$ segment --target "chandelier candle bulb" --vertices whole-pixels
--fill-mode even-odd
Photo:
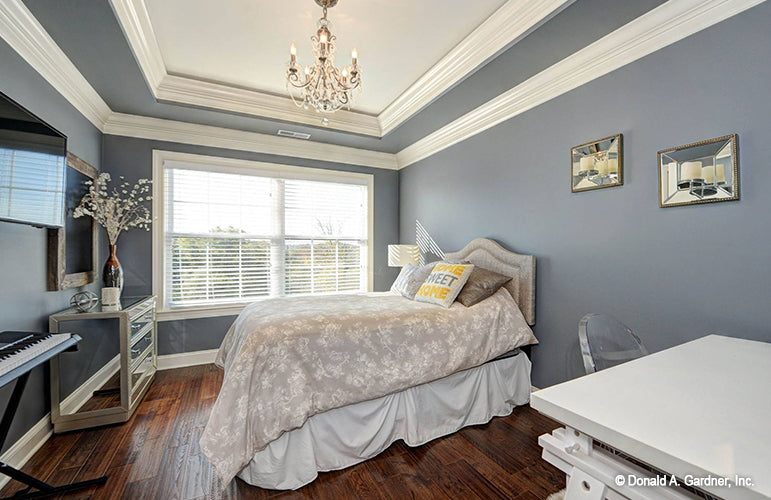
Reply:
[[[290,51],[291,63],[292,65],[296,64],[296,55],[297,51],[296,47],[294,43],[292,43],[290,47]]]
[[[358,57],[358,54],[356,49],[355,47],[352,51],[352,56],[351,54],[352,60],[352,65],[355,66],[356,66]]]

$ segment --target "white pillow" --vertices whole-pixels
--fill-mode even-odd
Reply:
[[[403,296],[411,300],[415,298],[415,295],[422,284],[431,272],[434,264],[429,264],[418,267],[408,263],[401,269],[400,273],[394,282],[390,290]]]
[[[432,271],[420,287],[415,297],[416,301],[436,304],[446,308],[451,306],[467,281],[474,268],[474,264],[453,264],[445,262],[440,262],[435,265]]]

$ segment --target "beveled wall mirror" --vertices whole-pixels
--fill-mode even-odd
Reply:
[[[666,207],[734,200],[739,200],[737,135],[734,134],[665,150],[658,152],[659,178],[659,201],[661,207]]]
[[[613,136],[583,144],[571,149],[571,191],[576,192],[623,185],[623,153],[622,134]]]

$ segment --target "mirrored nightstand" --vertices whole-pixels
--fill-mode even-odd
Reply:
[[[69,309],[49,316],[49,328],[52,333],[75,331],[73,322],[77,322],[77,328],[85,330],[90,322],[97,321],[109,327],[104,333],[117,332],[120,338],[120,351],[118,356],[91,378],[87,384],[97,380],[100,384],[87,394],[88,398],[61,397],[59,362],[57,358],[51,361],[51,415],[55,433],[128,421],[153,381],[157,367],[157,351],[154,296],[122,298],[120,306],[103,306],[98,303],[92,311],[85,312]]]

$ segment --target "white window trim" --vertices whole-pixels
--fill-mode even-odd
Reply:
[[[367,258],[367,291],[373,291],[374,273],[374,175],[366,174],[269,163],[161,150],[153,150],[152,255],[152,288],[158,304],[156,315],[157,321],[168,321],[199,318],[238,315],[245,306],[255,301],[265,299],[257,299],[243,303],[166,308],[164,279],[165,259],[165,225],[164,200],[165,186],[164,165],[170,161],[184,163],[186,168],[198,168],[208,170],[215,165],[219,171],[228,171],[236,173],[253,170],[259,170],[261,174],[289,179],[297,179],[364,184],[368,187]]]

